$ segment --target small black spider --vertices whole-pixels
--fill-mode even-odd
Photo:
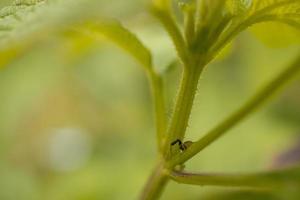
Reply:
[[[183,143],[181,140],[178,139],[171,143],[171,146],[173,146],[178,143],[179,147],[179,148],[181,151],[185,151],[192,143],[191,141],[187,141]]]

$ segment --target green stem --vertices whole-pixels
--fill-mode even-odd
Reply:
[[[161,196],[162,192],[167,184],[169,179],[164,169],[162,164],[159,164],[154,170],[148,180],[140,197],[139,200],[157,200]]]
[[[191,2],[191,3],[186,4],[182,6],[182,8],[184,16],[184,32],[186,43],[188,47],[191,47],[194,41],[195,37],[195,21],[196,17],[195,14],[196,8],[195,2]]]
[[[184,38],[181,33],[181,32],[173,18],[170,14],[164,10],[154,7],[152,7],[151,11],[155,17],[156,15],[157,19],[159,19],[161,23],[164,27],[165,29],[168,33],[172,40],[174,44],[178,55],[182,62],[186,64],[189,63],[189,55],[187,51],[186,44]]]
[[[195,155],[215,141],[222,136],[229,130],[244,119],[255,111],[264,103],[276,92],[284,85],[293,78],[297,75],[300,70],[300,55],[295,62],[287,69],[281,73],[274,79],[268,84],[259,91],[248,101],[239,109],[228,118],[213,129],[209,132],[202,138],[189,147],[186,151],[179,155],[174,157],[171,161],[168,162],[168,167],[172,167],[177,165],[183,163]]]
[[[293,168],[289,169],[267,172],[256,173],[250,174],[199,174],[183,172],[170,172],[170,178],[179,183],[195,185],[199,185],[204,186],[202,185],[233,187],[247,187],[265,189],[273,189],[278,187],[282,187],[286,185],[299,184],[300,173],[299,168]]]
[[[158,147],[160,152],[162,151],[163,139],[165,137],[166,131],[166,123],[165,106],[164,91],[162,79],[160,75],[153,71],[149,71],[149,77],[151,84],[152,91],[154,103],[156,125],[157,141]]]
[[[193,67],[187,68],[187,66],[184,70],[181,82],[179,91],[175,105],[175,107],[168,131],[166,140],[167,144],[165,144],[166,150],[165,148],[165,153],[168,154],[169,146],[169,144],[173,141],[178,139],[182,140],[184,137],[190,116],[195,96],[197,89],[198,82],[200,74],[201,74],[202,68],[198,67]]]

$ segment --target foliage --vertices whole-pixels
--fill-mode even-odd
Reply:
[[[42,33],[53,34],[64,34],[68,32],[79,33],[97,40],[104,36],[126,51],[142,65],[150,80],[155,107],[155,114],[157,130],[158,164],[148,181],[141,195],[140,199],[155,199],[159,197],[167,183],[171,179],[183,184],[226,186],[277,189],[284,190],[286,186],[299,187],[299,167],[269,172],[245,175],[218,174],[214,175],[206,174],[196,174],[183,171],[185,162],[190,159],[226,133],[230,129],[254,112],[284,85],[295,77],[300,69],[300,55],[284,70],[260,90],[239,109],[197,141],[189,142],[184,142],[199,79],[205,67],[216,58],[223,49],[234,40],[237,35],[250,27],[263,23],[276,23],[276,26],[289,26],[296,38],[300,38],[300,0],[179,0],[174,2],[180,14],[176,13],[173,4],[170,0],[153,0],[150,11],[161,23],[173,42],[183,67],[182,78],[172,116],[168,123],[166,116],[164,87],[162,74],[156,71],[153,65],[151,53],[133,32],[127,29],[116,20],[91,13],[84,16],[78,14],[91,7],[95,1],[87,1],[23,0],[15,0],[12,6],[4,7],[0,12],[0,66],[6,65],[17,56],[25,52],[31,45],[47,36]],[[67,6],[73,9],[60,9]],[[178,145],[173,141],[179,141]]]

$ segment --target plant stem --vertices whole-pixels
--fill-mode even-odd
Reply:
[[[229,130],[248,116],[255,111],[264,103],[276,92],[284,85],[293,78],[297,75],[300,70],[300,55],[295,62],[289,67],[281,73],[268,84],[260,90],[248,101],[239,109],[228,118],[213,129],[209,132],[202,138],[189,147],[186,151],[179,155],[174,157],[172,160],[168,162],[168,167],[172,167],[185,162],[222,136]]]
[[[214,186],[237,187],[247,187],[265,189],[273,189],[284,186],[290,184],[299,184],[299,179],[300,175],[299,166],[298,168],[294,168],[282,170],[266,172],[247,174],[199,174],[183,172],[176,172],[174,171],[170,173],[170,178],[179,183],[189,184],[194,185],[209,185]]]
[[[166,155],[168,154],[169,146],[169,144],[173,141],[178,139],[182,140],[184,136],[187,127],[191,112],[195,96],[197,89],[198,82],[200,74],[201,74],[202,68],[193,67],[187,68],[187,66],[184,70],[180,87],[179,91],[175,105],[175,107],[168,131],[166,140],[167,144],[165,144],[166,149],[165,150]]]
[[[168,33],[172,40],[173,44],[174,44],[178,55],[182,62],[186,64],[187,63],[189,62],[189,54],[187,50],[186,45],[184,38],[181,33],[179,28],[178,27],[171,14],[167,12],[164,10],[154,7],[152,7],[151,11],[153,14],[153,15],[157,17]]]
[[[159,151],[161,152],[163,148],[162,146],[163,144],[163,139],[166,133],[166,122],[165,107],[164,90],[161,76],[154,71],[153,70],[149,72],[149,79],[151,83],[151,87],[152,91],[154,104],[155,110],[156,130],[157,136],[157,143]]]
[[[157,200],[161,196],[162,192],[167,184],[169,179],[169,178],[166,173],[162,164],[159,164],[153,171],[147,182],[141,195],[139,199],[140,200]]]
[[[182,9],[184,16],[184,33],[187,46],[190,47],[192,46],[195,38],[195,25],[196,15],[195,17],[196,6],[195,2],[190,2],[192,3],[184,4],[182,8]]]

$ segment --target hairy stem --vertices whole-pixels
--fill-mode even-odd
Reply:
[[[183,74],[180,86],[179,91],[175,105],[175,108],[171,120],[170,125],[168,129],[166,142],[165,147],[165,153],[168,154],[170,144],[177,139],[182,140],[184,137],[188,123],[190,117],[194,99],[196,94],[199,77],[203,68],[192,67],[188,69],[185,67]]]
[[[165,171],[162,164],[159,164],[153,171],[146,184],[139,199],[140,200],[157,200],[161,196],[162,192],[167,184],[169,179],[169,178],[165,172]]]
[[[168,163],[169,167],[175,166],[175,165],[183,163],[195,155],[215,141],[222,136],[229,130],[244,119],[255,111],[264,103],[276,92],[284,85],[293,78],[295,77],[300,70],[300,55],[295,62],[289,67],[281,73],[269,83],[264,87],[260,90],[248,101],[239,109],[225,120],[209,132],[202,138],[189,147],[186,151],[179,155],[175,157]]]

